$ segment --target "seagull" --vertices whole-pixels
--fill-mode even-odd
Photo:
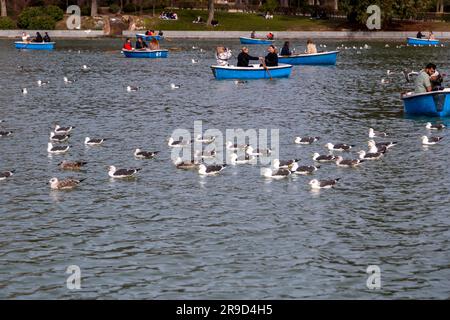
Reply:
[[[386,142],[381,142],[375,143],[375,141],[373,140],[369,140],[368,142],[368,146],[371,147],[376,146],[374,147],[381,148],[386,147],[384,148],[388,149],[396,145],[397,143],[396,141]]]
[[[333,145],[332,143],[328,143],[324,146],[330,150],[341,151],[349,151],[355,145],[342,144],[344,143]]]
[[[385,44],[385,47],[388,48],[389,46],[389,44]]]
[[[436,144],[444,138],[439,136],[426,137],[428,136],[423,136],[421,137],[422,141],[422,144],[425,145],[434,145]]]
[[[12,135],[14,133],[11,131],[0,131],[0,137],[4,137]]]
[[[226,144],[226,148],[229,150],[233,150],[235,151],[245,149],[250,146],[247,144],[242,145],[234,144],[230,141],[227,141]]]
[[[55,134],[55,132],[50,132],[50,140],[56,142],[62,142],[68,140],[70,136],[70,134]]]
[[[67,152],[70,148],[70,146],[53,146],[49,141],[47,150],[49,153],[58,154],[59,154]]]
[[[171,136],[168,141],[168,146],[171,147],[183,147],[189,145],[191,142],[187,140],[186,141],[180,140],[175,141]]]
[[[369,128],[369,138],[380,137],[384,137],[389,136],[384,132],[374,131],[374,129],[373,128]]]
[[[383,78],[381,80],[381,84],[386,84],[390,83],[390,81]]]
[[[298,159],[294,159],[283,161],[282,159],[281,161],[278,159],[274,159],[273,162],[273,166],[275,169],[282,168],[288,169],[292,167],[296,162],[301,161]]]
[[[321,138],[319,137],[296,137],[294,141],[294,143],[299,144],[312,144],[312,143],[317,141]]]
[[[281,168],[273,170],[270,168],[263,168],[261,169],[261,173],[264,177],[268,178],[279,179],[286,178],[290,176],[292,172],[289,169]]]
[[[14,175],[15,170],[10,170],[12,171],[0,172],[0,181],[5,180],[10,177]]]
[[[431,124],[429,121],[426,125],[426,128],[430,130],[441,130],[445,128],[445,125],[443,124]]]
[[[338,180],[340,180],[340,178],[335,178],[337,179],[329,180],[320,180],[314,179],[309,182],[309,185],[310,183],[312,189],[327,189],[331,188],[335,186]]]
[[[197,50],[199,48],[196,46],[192,46],[193,51],[194,50]]]
[[[379,152],[374,152],[376,153],[369,152],[367,153],[363,150],[362,150],[358,152],[359,156],[360,159],[369,160],[376,160],[380,159],[383,155],[383,153]]]
[[[336,159],[336,165],[340,167],[355,167],[364,162],[364,160],[358,159],[344,159],[340,156],[337,156]]]
[[[67,77],[64,77],[64,83],[68,84],[73,83],[73,81],[68,79]]]
[[[83,65],[82,67],[82,71],[86,72],[89,71],[90,71],[90,69],[87,65]]]
[[[313,156],[313,160],[319,162],[332,162],[336,160],[336,157],[333,155],[321,155],[318,153],[314,153]]]
[[[215,150],[209,151],[211,152],[206,152],[198,150],[197,149],[194,153],[194,157],[196,158],[207,159],[211,159],[215,158],[216,154],[216,152]]]
[[[38,86],[40,86],[44,85],[49,84],[49,81],[45,81],[39,80],[37,82]]]
[[[177,157],[174,162],[173,162],[177,169],[197,169],[199,165],[199,162],[195,161],[197,160],[184,161],[179,157]]]
[[[251,161],[255,159],[255,158],[247,154],[246,154],[244,158],[238,158],[238,156],[236,153],[232,153],[230,157],[231,163],[232,165],[243,164],[247,164],[251,162]]]
[[[139,90],[139,87],[135,86],[127,86],[127,92],[134,92]]]
[[[60,181],[55,177],[54,177],[49,181],[50,187],[51,189],[58,190],[69,190],[74,188],[78,186],[81,182],[85,180],[86,179],[65,179]]]
[[[23,87],[22,92],[24,95],[28,93],[27,88],[24,88]]]
[[[171,83],[170,87],[171,85],[171,89],[176,89],[180,88],[180,85],[176,85],[173,83]]]
[[[140,148],[137,148],[134,153],[134,156],[139,159],[151,159],[155,157],[160,152],[158,151],[150,152],[141,150]]]
[[[198,167],[198,173],[201,175],[214,175],[219,173],[223,170],[224,170],[227,165],[226,164],[220,165],[211,165],[207,166],[203,164],[200,164]]]
[[[198,60],[194,59],[191,59],[192,63],[193,64],[199,63],[198,62]]]
[[[269,148],[265,149],[258,149],[260,148],[255,149],[251,146],[248,146],[245,150],[246,154],[252,156],[267,156],[271,154],[272,152],[273,151]]]
[[[72,126],[66,127],[61,127],[61,126],[57,124],[56,126],[55,124],[55,127],[54,132],[58,134],[66,134],[66,135],[76,127]]]
[[[97,139],[88,137],[86,137],[84,142],[86,146],[87,145],[92,146],[96,146],[100,145],[106,140],[105,138],[101,139]]]
[[[295,163],[290,170],[291,170],[292,173],[302,175],[306,175],[311,174],[316,171],[321,167],[319,166],[312,166],[314,165],[308,166],[300,166],[296,163]]]
[[[411,76],[413,75],[417,75],[420,73],[413,71],[409,72],[409,73],[405,70],[404,72],[403,70],[403,75],[404,75],[407,82],[411,82]]]
[[[64,170],[80,170],[84,166],[88,163],[87,162],[81,161],[70,161],[64,160],[58,164],[58,168],[59,167]]]
[[[108,175],[113,178],[129,178],[134,176],[137,172],[141,170],[141,168],[129,169],[116,169],[116,167],[114,166],[109,166],[108,169],[109,167]]]
[[[369,153],[383,153],[383,154],[387,152],[387,149],[385,145],[378,145],[372,140],[368,142],[369,149]]]
[[[215,136],[205,137],[201,136],[203,135],[197,135],[196,139],[195,140],[195,141],[204,143],[209,144],[215,141],[216,137]]]
[[[236,80],[233,82],[237,85],[242,84],[244,84],[248,82],[245,80]]]

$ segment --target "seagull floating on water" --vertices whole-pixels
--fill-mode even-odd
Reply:
[[[72,126],[66,127],[61,127],[61,126],[57,124],[56,126],[55,124],[55,127],[54,132],[58,134],[66,134],[66,135],[70,132],[76,127]]]
[[[14,133],[11,131],[0,131],[0,137],[4,137],[12,135]]]
[[[361,164],[365,160],[357,159],[343,159],[343,157],[339,156],[337,156],[336,159],[336,165],[340,167],[355,167]]]
[[[358,152],[359,156],[360,159],[369,160],[376,160],[380,159],[383,155],[383,153],[379,152],[373,152],[375,153],[370,152],[366,153],[366,151],[362,150]]]
[[[58,180],[58,178],[54,177],[49,181],[50,187],[51,189],[58,190],[69,190],[74,188],[78,186],[81,182],[85,180],[86,179],[70,179]]]
[[[211,159],[215,158],[216,154],[216,152],[217,151],[213,150],[209,152],[202,151],[198,150],[197,149],[194,153],[194,157],[196,158],[207,159]]]
[[[64,77],[64,83],[68,84],[73,83],[73,81],[68,79],[67,77]]]
[[[137,172],[141,170],[141,168],[129,169],[118,169],[114,166],[109,166],[109,168],[108,175],[113,178],[127,178],[134,177]]]
[[[58,168],[59,167],[64,170],[81,170],[83,166],[84,166],[88,163],[84,161],[70,161],[64,160],[58,164]]]
[[[383,147],[387,149],[391,148],[397,144],[397,142],[396,141],[382,142],[375,143],[375,141],[374,140],[370,140],[368,141],[368,145],[371,149],[374,145],[376,148],[380,148],[383,149]]]
[[[54,142],[62,142],[68,140],[70,136],[70,134],[57,134],[54,132],[50,132],[50,140]]]
[[[139,87],[135,86],[127,86],[127,92],[134,92],[139,90]]]
[[[426,125],[426,128],[430,130],[441,130],[445,128],[445,125],[443,124],[431,124],[429,121]]]
[[[292,173],[300,175],[308,175],[313,173],[319,169],[321,167],[319,166],[312,166],[314,165],[308,166],[299,166],[297,162],[296,164],[292,165],[294,166],[290,169],[292,172]]]
[[[251,162],[251,161],[255,159],[255,158],[247,154],[246,154],[244,158],[238,158],[238,155],[235,153],[234,153],[230,155],[230,160],[232,165],[243,164],[247,164]]]
[[[176,85],[173,83],[171,83],[170,87],[171,85],[171,89],[176,89],[180,88],[180,85]]]
[[[269,148],[263,149],[258,149],[260,148],[255,149],[251,146],[247,146],[245,149],[246,154],[252,156],[269,156],[272,152],[273,151]]]
[[[324,146],[330,150],[339,151],[349,151],[355,145],[350,145],[342,143],[338,144],[337,144],[328,143]]]
[[[9,178],[14,175],[15,170],[11,170],[11,171],[0,172],[0,181],[5,180],[8,178]]]
[[[168,141],[168,146],[173,147],[184,147],[190,144],[191,142],[192,141],[186,140],[179,140],[175,141],[171,136]]]
[[[83,65],[82,67],[82,71],[86,72],[89,71],[90,71],[90,69],[87,65]]]
[[[195,140],[195,141],[207,144],[209,144],[215,141],[216,137],[215,136],[205,137],[201,135],[197,135],[197,136]]]
[[[426,137],[428,136],[423,136],[421,137],[422,141],[422,144],[425,145],[434,145],[436,144],[444,138],[439,136]]]
[[[45,81],[39,80],[37,82],[38,86],[46,85],[49,84],[49,81]]]
[[[281,179],[289,177],[292,173],[289,169],[282,168],[276,169],[266,168],[262,168],[261,171],[261,173],[264,177],[269,178],[277,179]]]
[[[370,138],[379,137],[384,137],[389,136],[384,132],[375,131],[373,128],[369,128],[369,136]]]
[[[310,185],[312,189],[328,189],[334,187],[337,183],[338,180],[340,180],[340,178],[335,178],[337,179],[329,180],[320,180],[314,179],[309,182]]]
[[[134,153],[134,156],[139,159],[151,159],[155,157],[156,157],[159,152],[159,151],[150,152],[141,150],[140,148],[137,148]]]
[[[275,169],[282,168],[288,169],[292,167],[293,165],[299,161],[301,160],[297,159],[285,160],[274,159],[273,162],[273,166]]]
[[[198,173],[201,175],[215,175],[219,173],[226,168],[227,165],[226,164],[220,165],[211,165],[207,166],[204,164],[200,164],[198,167]]]
[[[50,153],[55,154],[59,154],[67,152],[70,148],[70,146],[69,145],[65,146],[53,146],[53,144],[49,142],[48,145],[47,151]]]
[[[92,146],[97,146],[102,144],[106,139],[104,138],[94,138],[86,137],[84,142],[86,146],[87,145]]]
[[[194,59],[191,59],[192,63],[193,64],[199,63],[198,62],[198,60]]]
[[[245,80],[235,80],[234,82],[236,85],[241,84],[247,83],[247,81]]]
[[[318,141],[321,138],[319,137],[296,137],[294,141],[294,143],[299,144],[303,144],[308,145],[313,143],[314,142]]]
[[[28,93],[27,88],[24,88],[21,90],[24,95]]]
[[[337,158],[333,155],[321,155],[318,153],[314,153],[313,156],[313,160],[319,162],[334,162],[336,159]]]
[[[197,169],[200,163],[195,160],[185,161],[184,161],[179,157],[177,157],[174,162],[173,162],[177,169]]]
[[[227,141],[226,143],[226,147],[229,151],[230,150],[236,151],[239,150],[245,149],[250,146],[247,144],[240,145],[236,144],[234,144],[230,141]]]

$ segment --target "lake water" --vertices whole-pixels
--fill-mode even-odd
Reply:
[[[12,40],[0,40],[0,119],[5,119],[0,130],[14,130],[13,136],[0,138],[0,171],[16,169],[15,176],[0,183],[0,298],[41,299],[118,299],[324,299],[450,298],[449,144],[447,131],[435,133],[446,137],[439,145],[423,148],[419,137],[430,134],[425,128],[426,121],[450,123],[447,119],[412,118],[403,115],[400,92],[412,87],[401,75],[392,75],[388,84],[380,84],[387,70],[418,70],[427,62],[435,62],[443,73],[449,72],[450,51],[446,48],[395,47],[401,43],[369,42],[370,49],[343,50],[334,67],[295,66],[290,79],[258,80],[237,85],[232,81],[215,81],[209,67],[214,61],[213,48],[219,44],[231,47],[236,55],[240,46],[237,40],[166,40],[161,46],[171,49],[168,60],[124,59],[118,50],[122,43],[120,39],[58,41],[54,52],[15,51]],[[367,149],[368,127],[385,131],[398,143],[383,160],[368,162],[355,169],[337,168],[335,164],[322,164],[314,178],[342,178],[335,189],[312,192],[308,184],[312,177],[303,176],[271,182],[260,175],[261,164],[229,166],[218,176],[202,177],[195,171],[177,170],[172,163],[167,140],[176,128],[193,129],[194,121],[200,120],[204,129],[279,129],[280,143],[277,149],[282,159],[299,158],[302,164],[312,164],[312,152],[325,153],[325,142],[343,142],[357,145],[356,150]],[[49,134],[55,123],[76,126],[69,141],[72,148],[67,154],[49,156],[46,150]],[[52,177],[64,178],[71,176],[87,179],[74,191],[50,191],[47,181]],[[135,180],[113,181],[107,175],[107,165],[142,168]],[[85,171],[64,173],[56,165],[63,159],[89,161]],[[81,290],[68,290],[66,268],[76,264],[81,270]],[[381,271],[381,289],[369,290],[366,285],[368,265],[378,265]],[[161,151],[156,160],[135,160],[132,153],[136,147]],[[321,136],[321,141],[310,146],[294,145],[293,138],[299,135]],[[103,146],[86,148],[83,143],[85,136],[109,138]],[[332,50],[341,45],[361,47],[367,42],[320,41]],[[266,47],[251,47],[251,54],[262,55]],[[126,85],[141,86],[138,92],[126,92]],[[304,42],[291,41],[298,50],[304,49]],[[92,68],[89,73],[80,72],[83,63]],[[68,86],[63,81],[64,75],[76,81]],[[51,82],[38,88],[37,79]],[[170,83],[182,85],[179,89],[171,90]],[[29,90],[26,96],[20,92],[25,86]],[[355,151],[345,157],[356,157]]]

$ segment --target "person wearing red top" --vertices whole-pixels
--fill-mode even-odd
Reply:
[[[127,38],[125,44],[124,42],[123,49],[126,50],[133,50],[132,44],[130,38]]]

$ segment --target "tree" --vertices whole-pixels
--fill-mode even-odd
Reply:
[[[211,25],[211,23],[214,18],[214,0],[208,0],[208,14],[207,25]]]
[[[98,14],[97,0],[92,0],[91,3],[91,14],[92,18],[93,16],[97,16]]]
[[[7,13],[6,0],[1,0],[1,15],[2,17],[6,17],[7,15]]]
[[[443,13],[444,11],[444,0],[437,0],[436,3],[436,13]]]

